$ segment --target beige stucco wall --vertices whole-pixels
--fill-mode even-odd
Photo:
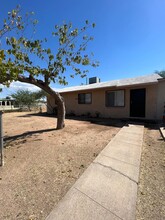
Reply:
[[[105,104],[105,92],[108,91],[113,90],[117,90],[115,89],[107,89],[109,88],[104,89],[92,90],[77,92],[72,92],[60,94],[64,97],[66,108],[66,112],[69,114],[73,112],[77,115],[81,115],[90,113],[91,115],[95,116],[98,111],[102,117],[122,118],[126,118],[130,117],[130,91],[131,89],[135,89],[146,88],[146,119],[157,119],[157,92],[158,84],[151,84],[153,85],[140,86],[123,88],[119,88],[125,90],[125,106],[123,107],[106,107]],[[79,93],[83,93],[86,92],[92,93],[92,103],[90,104],[78,104],[78,95]],[[52,106],[54,106],[55,101],[49,98],[48,99]],[[50,113],[50,111],[48,108],[48,112]]]
[[[165,102],[165,79],[161,81],[159,81],[158,88],[158,92],[157,107],[157,117],[158,119],[162,119],[163,117]]]

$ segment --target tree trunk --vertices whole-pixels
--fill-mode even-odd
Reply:
[[[65,104],[63,99],[60,95],[60,100],[59,100],[55,103],[57,103],[57,129],[61,129],[65,127],[65,122],[64,124],[65,116]]]
[[[65,124],[64,125],[65,115],[65,106],[63,98],[58,92],[56,92],[53,90],[48,86],[43,86],[41,87],[40,85],[41,90],[42,89],[52,97],[55,99],[57,106],[57,124],[56,129],[60,129],[64,128]]]
[[[53,98],[55,99],[57,106],[57,124],[56,129],[60,129],[64,128],[65,124],[64,122],[65,118],[65,104],[62,96],[58,93],[53,90],[49,87],[43,87],[42,89],[46,92]]]
[[[65,115],[65,106],[64,101],[61,95],[57,92],[56,92],[43,82],[41,80],[31,79],[19,76],[18,77],[18,81],[28,83],[35,85],[43,90],[56,100],[57,106],[57,111],[58,109],[57,116],[57,124],[56,129],[60,129],[64,128],[65,124],[64,125]]]

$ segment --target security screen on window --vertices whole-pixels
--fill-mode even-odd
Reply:
[[[90,104],[92,101],[92,97],[91,93],[80,93],[82,94],[78,94],[78,104]]]
[[[107,91],[106,94],[106,106],[109,107],[124,107],[124,90],[118,90],[116,91]]]

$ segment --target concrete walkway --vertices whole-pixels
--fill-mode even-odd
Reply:
[[[137,125],[130,125],[122,128],[118,133],[105,148],[87,169],[72,187],[46,219],[47,220],[122,220],[134,220],[135,218],[138,179],[141,153],[141,149],[143,141],[143,126]]]

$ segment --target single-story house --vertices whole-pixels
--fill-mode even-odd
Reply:
[[[162,120],[165,109],[165,78],[163,78],[157,74],[151,74],[134,78],[130,78],[105,82],[99,82],[96,77],[96,81],[91,80],[91,84],[72,87],[67,87],[58,91],[63,97],[65,101],[66,111],[67,114],[83,115],[98,116],[108,118],[130,118],[141,119]],[[47,99],[47,106],[48,104],[47,112],[52,113],[55,106],[55,100],[48,96]]]

